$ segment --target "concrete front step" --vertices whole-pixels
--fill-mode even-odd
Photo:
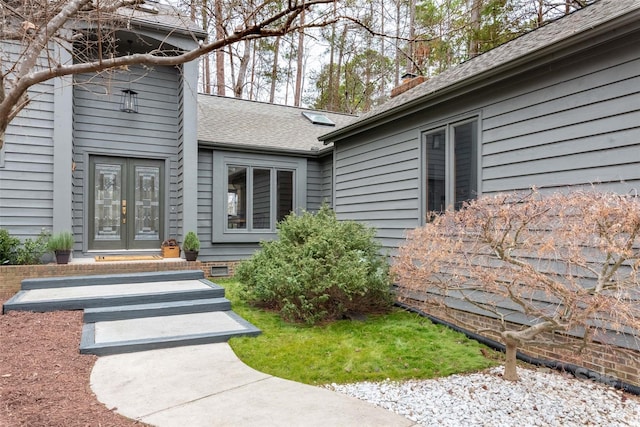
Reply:
[[[205,279],[202,271],[180,271],[52,278],[46,279],[31,279],[23,281],[21,291],[3,305],[2,311],[18,310],[43,311],[85,309],[83,331],[80,348],[81,353],[104,355],[227,341],[231,337],[241,335],[257,336],[261,331],[231,311],[231,303],[225,297],[225,289]]]
[[[204,273],[200,270],[184,270],[180,271],[168,271],[103,275],[71,276],[30,279],[21,280],[21,290],[44,289],[68,287],[106,285],[128,283],[161,282],[174,281],[195,280],[204,279]]]
[[[227,311],[231,310],[231,303],[227,298],[215,298],[173,301],[147,304],[141,304],[92,308],[88,308],[84,310],[83,319],[84,323],[92,323],[105,321],[120,320],[149,317],[167,316],[171,315],[220,311]]]
[[[84,354],[92,354],[100,356],[193,345],[223,342],[235,336],[255,336],[260,334],[260,330],[243,319],[232,311],[219,311],[213,312],[195,313],[141,318],[89,323],[84,324],[80,348],[80,352]]]
[[[85,285],[22,290],[4,304],[3,313],[11,310],[34,311],[39,312],[61,310],[70,310],[103,307],[159,303],[175,301],[217,298],[223,298],[225,289],[205,279],[192,280],[152,282],[146,282],[99,284],[91,286]]]

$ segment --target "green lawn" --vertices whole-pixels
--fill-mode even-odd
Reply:
[[[415,314],[397,309],[387,315],[371,316],[365,321],[345,320],[321,326],[294,325],[283,322],[277,314],[263,311],[249,306],[238,298],[238,282],[231,280],[216,280],[218,284],[225,287],[227,296],[231,301],[234,311],[263,331],[259,337],[233,338],[229,343],[241,360],[255,369],[279,377],[310,384],[343,383],[364,381],[424,379],[480,370],[497,364],[500,356],[461,334],[433,323]],[[484,357],[480,349],[485,349],[492,359]]]

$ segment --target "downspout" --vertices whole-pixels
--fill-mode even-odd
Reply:
[[[526,363],[537,366],[542,366],[562,372],[568,372],[580,379],[589,379],[635,395],[640,395],[640,387],[625,382],[615,378],[606,376],[592,370],[573,364],[550,360],[541,359],[533,357],[518,351],[517,358]],[[493,349],[501,352],[505,352],[505,346],[499,342],[475,333],[451,323],[428,314],[420,310],[396,301],[396,305],[408,311],[419,314],[421,316],[427,318],[436,324],[445,326],[460,333]]]

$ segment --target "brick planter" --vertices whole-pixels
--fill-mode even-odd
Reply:
[[[96,275],[141,272],[188,270],[198,270],[203,268],[199,261],[189,262],[182,260],[177,260],[173,262],[115,262],[93,263],[72,263],[64,265],[59,265],[54,263],[41,265],[7,266],[0,266],[0,295],[10,296],[20,290],[21,282],[24,279],[64,276]],[[205,275],[209,273],[205,270]]]

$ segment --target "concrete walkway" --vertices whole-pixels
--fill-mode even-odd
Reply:
[[[3,310],[26,310],[39,311],[83,309],[85,322],[80,350],[102,356],[97,360],[91,375],[91,386],[99,401],[124,416],[160,427],[272,426],[321,427],[332,426],[411,426],[415,424],[401,416],[359,400],[326,389],[293,382],[259,372],[241,362],[225,341],[232,336],[257,334],[259,330],[231,311],[230,302],[225,298],[223,288],[204,279],[202,271],[187,271],[90,276],[81,276],[23,280],[21,291],[3,306]]]
[[[238,359],[227,343],[216,343],[105,356],[98,359],[91,374],[91,387],[100,402],[124,416],[160,427],[204,427],[227,426],[240,427],[297,426],[304,427],[323,426],[415,426],[413,422],[401,416],[359,400],[325,389],[289,381],[259,372],[247,366]]]

